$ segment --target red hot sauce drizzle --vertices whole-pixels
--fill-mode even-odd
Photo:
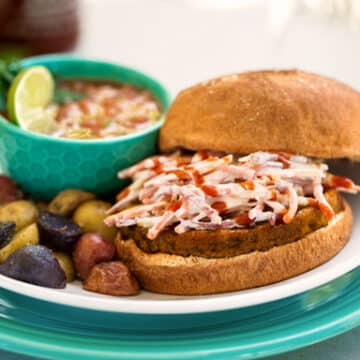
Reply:
[[[170,211],[175,212],[182,206],[182,202],[179,200],[175,200],[177,201],[173,201],[169,206],[167,210]]]
[[[240,215],[233,218],[233,219],[237,224],[242,225],[249,225],[253,223],[253,221],[249,218],[248,213],[249,212],[244,212],[244,213]]]
[[[154,158],[153,161],[153,167],[152,169],[155,173],[160,174],[163,172],[163,166],[159,159],[158,158]]]
[[[240,183],[240,185],[246,190],[253,190],[255,189],[255,185],[253,181],[247,180]]]
[[[128,196],[130,192],[130,189],[128,188],[126,188],[120,192],[116,197],[116,200],[119,201]]]
[[[333,182],[334,187],[338,187],[342,188],[349,189],[353,187],[353,182],[349,179],[345,177],[341,176],[332,175],[331,180],[332,184]]]
[[[223,201],[217,201],[213,203],[212,203],[211,207],[216,210],[220,213],[224,213],[227,209],[227,206],[225,202]]]
[[[201,150],[197,152],[197,155],[203,160],[207,159],[209,155],[208,156],[208,151],[206,150]]]
[[[203,184],[204,183],[204,179],[202,175],[195,169],[192,169],[191,172],[193,176],[194,180],[196,186],[199,186]]]
[[[203,192],[207,195],[211,197],[217,197],[220,195],[215,187],[216,186],[208,185],[202,185],[201,188]]]

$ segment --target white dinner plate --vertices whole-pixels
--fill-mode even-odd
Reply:
[[[140,295],[132,297],[113,297],[89,292],[82,290],[80,281],[70,284],[63,290],[43,288],[14,280],[0,275],[0,286],[11,291],[39,299],[61,304],[90,309],[124,313],[153,314],[178,314],[208,312],[226,310],[256,305],[277,300],[298,294],[324,284],[352,270],[360,265],[360,198],[356,196],[347,196],[354,213],[354,221],[353,232],[350,240],[340,253],[328,262],[302,275],[274,284],[253,289],[222,294],[202,296],[177,296],[163,295],[142,291]]]

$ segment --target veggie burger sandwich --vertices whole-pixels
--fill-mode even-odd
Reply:
[[[194,86],[181,92],[172,105],[160,133],[159,147],[162,154],[147,159],[119,173],[119,177],[132,179],[132,183],[120,193],[106,220],[106,225],[119,227],[117,242],[118,253],[145,289],[161,293],[191,295],[218,293],[256,287],[276,282],[305,272],[327,261],[338,253],[350,237],[352,222],[351,208],[338,192],[357,193],[360,188],[347,178],[331,174],[322,159],[337,158],[360,159],[360,93],[338,82],[316,75],[299,71],[260,71],[227,76]]]

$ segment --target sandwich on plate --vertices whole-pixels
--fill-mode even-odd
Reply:
[[[146,290],[161,293],[191,295],[210,294],[252,288],[280,281],[298,275],[316,267],[334,257],[344,246],[350,237],[352,225],[352,211],[339,192],[357,194],[360,188],[349,179],[329,172],[326,159],[360,159],[360,93],[334,80],[301,71],[259,71],[226,76],[205,82],[182,91],[173,102],[160,133],[159,148],[161,154],[147,159],[119,173],[121,179],[131,179],[131,184],[120,192],[106,220],[107,226],[115,226],[120,230],[116,242],[119,255]]]

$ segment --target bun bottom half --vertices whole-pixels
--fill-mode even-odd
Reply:
[[[352,213],[349,205],[344,200],[344,210],[338,214],[328,225],[317,230],[294,242],[285,245],[274,247],[267,251],[255,251],[248,254],[225,258],[212,259],[193,256],[185,257],[161,253],[149,254],[138,248],[133,240],[122,240],[119,235],[116,240],[117,251],[120,258],[129,268],[144,289],[158,293],[181,295],[201,295],[228,292],[258,287],[290,278],[310,270],[324,263],[333,257],[343,248],[350,237],[352,226]]]

